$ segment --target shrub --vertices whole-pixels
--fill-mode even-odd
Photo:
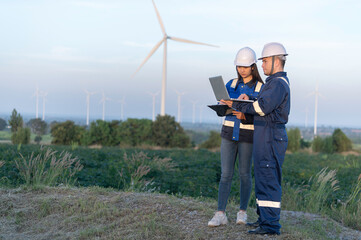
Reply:
[[[209,138],[204,142],[199,145],[200,148],[204,148],[208,149],[219,148],[221,144],[221,137],[219,133],[220,132],[212,131],[211,130]]]
[[[17,131],[12,133],[11,139],[13,144],[28,144],[30,141],[30,129],[28,128],[18,128]]]
[[[301,134],[299,129],[297,128],[293,129],[291,129],[287,131],[288,139],[288,143],[287,150],[292,151],[290,152],[295,152],[299,150],[300,148]]]
[[[119,144],[119,140],[118,140],[116,135],[118,126],[119,126],[119,121],[115,121],[109,122],[101,120],[97,120],[97,121],[91,123],[89,131],[88,131],[83,135],[82,142],[85,145],[95,144],[99,144],[103,146],[114,146]]]
[[[322,150],[323,141],[321,137],[317,136],[313,139],[312,146],[313,153],[314,152],[321,152]]]
[[[83,135],[85,131],[84,127],[82,127],[75,125],[73,121],[68,120],[68,121],[61,123],[55,123],[51,128],[51,134],[53,138],[52,143],[53,144],[66,145],[70,145],[73,143],[80,143]]]
[[[174,117],[168,115],[162,116],[158,115],[156,119],[152,125],[152,133],[153,141],[156,145],[164,147],[190,147],[190,140],[179,123],[176,122]]]
[[[4,119],[0,118],[0,131],[1,131],[5,129],[7,125],[6,121]]]
[[[343,133],[341,129],[337,128],[339,129],[335,129],[332,135],[333,147],[336,152],[341,152],[348,151],[352,149],[352,144],[350,139]]]
[[[148,144],[152,144],[152,121],[148,119],[136,119],[130,118],[120,124],[117,135],[119,140],[121,144],[125,145],[134,146],[138,146],[145,143]]]

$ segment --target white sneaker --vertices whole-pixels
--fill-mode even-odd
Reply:
[[[228,220],[226,214],[223,212],[216,212],[213,218],[208,222],[208,226],[212,227],[216,227],[222,225],[224,225],[228,223]]]
[[[237,218],[236,223],[239,224],[246,224],[247,220],[247,213],[244,211],[239,211],[237,214]]]

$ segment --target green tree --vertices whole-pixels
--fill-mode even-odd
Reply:
[[[291,151],[292,152],[296,152],[300,149],[301,135],[300,130],[298,128],[294,128],[287,131],[288,139],[288,143],[287,150]]]
[[[220,147],[221,143],[221,138],[220,133],[215,131],[211,131],[210,134],[209,138],[207,140],[200,144],[199,148],[204,148],[211,149]]]
[[[11,127],[11,131],[12,133],[17,132],[18,129],[23,127],[23,119],[21,115],[19,114],[21,113],[17,113],[16,109],[13,109],[12,114],[10,117],[9,124]]]
[[[107,121],[99,120],[95,121],[97,122],[92,122],[90,126],[89,131],[86,132],[83,138],[82,143],[86,145],[95,144],[99,144],[103,146],[114,146],[119,144],[119,140],[117,138],[117,130],[119,126],[119,121],[105,122]]]
[[[323,147],[323,141],[321,137],[317,136],[313,139],[312,146],[312,151],[315,152],[321,152]]]
[[[47,127],[47,123],[39,118],[35,118],[28,121],[27,126],[30,127],[31,131],[35,134],[39,136],[44,135],[46,133]]]
[[[336,152],[341,152],[348,151],[352,149],[352,143],[350,139],[343,133],[341,129],[338,128],[334,130],[333,135],[332,134],[333,147]]]
[[[120,124],[120,126],[118,130],[118,138],[122,144],[124,144],[132,146],[138,146],[142,144],[152,144],[152,121],[148,119],[136,119],[130,118]]]
[[[28,128],[21,128],[23,127],[19,128],[18,127],[17,131],[12,133],[11,139],[13,144],[28,144],[30,141],[30,129]]]
[[[168,115],[162,116],[158,115],[156,119],[152,125],[152,133],[153,141],[156,145],[164,147],[190,147],[190,141],[189,137],[185,134],[184,130],[180,125],[180,124],[176,122],[174,117]]]
[[[60,123],[53,124],[51,130],[51,134],[53,138],[52,142],[53,144],[66,145],[70,145],[75,143],[80,144],[84,133],[85,133],[85,129],[86,128],[75,125],[73,121],[67,120],[67,121]]]
[[[6,121],[4,119],[0,118],[0,131],[1,131],[5,129],[7,125]]]
[[[322,148],[322,152],[326,153],[331,154],[334,152],[333,140],[332,136],[329,136],[323,139]]]

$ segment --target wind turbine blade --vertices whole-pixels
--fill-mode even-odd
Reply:
[[[132,77],[136,76],[135,75],[147,61],[154,53],[159,47],[166,39],[167,38],[164,38],[156,44],[148,55],[143,61],[141,64],[133,74]]]
[[[204,45],[213,47],[217,47],[218,48],[219,46],[209,44],[205,43],[198,42],[185,39],[174,37],[169,37],[169,39],[176,41],[188,43],[195,44]]]
[[[152,0],[156,13],[158,20],[162,30],[163,34],[166,35],[166,31],[165,30],[164,25],[161,18],[159,13],[154,2],[154,0]]]

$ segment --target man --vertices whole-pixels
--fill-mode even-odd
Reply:
[[[287,54],[283,44],[273,42],[265,45],[262,52],[262,57],[258,60],[262,60],[262,66],[264,74],[268,76],[266,82],[257,99],[254,103],[245,103],[220,100],[237,111],[254,115],[254,131],[253,154],[254,160],[255,190],[257,205],[257,213],[259,217],[255,223],[247,223],[248,226],[257,227],[253,230],[247,232],[251,234],[275,234],[279,235],[281,226],[279,222],[280,217],[281,197],[282,192],[281,185],[282,166],[284,159],[288,141],[285,125],[288,121],[288,117],[290,110],[290,94],[289,81],[286,73],[284,69]],[[239,98],[249,99],[245,94]]]

